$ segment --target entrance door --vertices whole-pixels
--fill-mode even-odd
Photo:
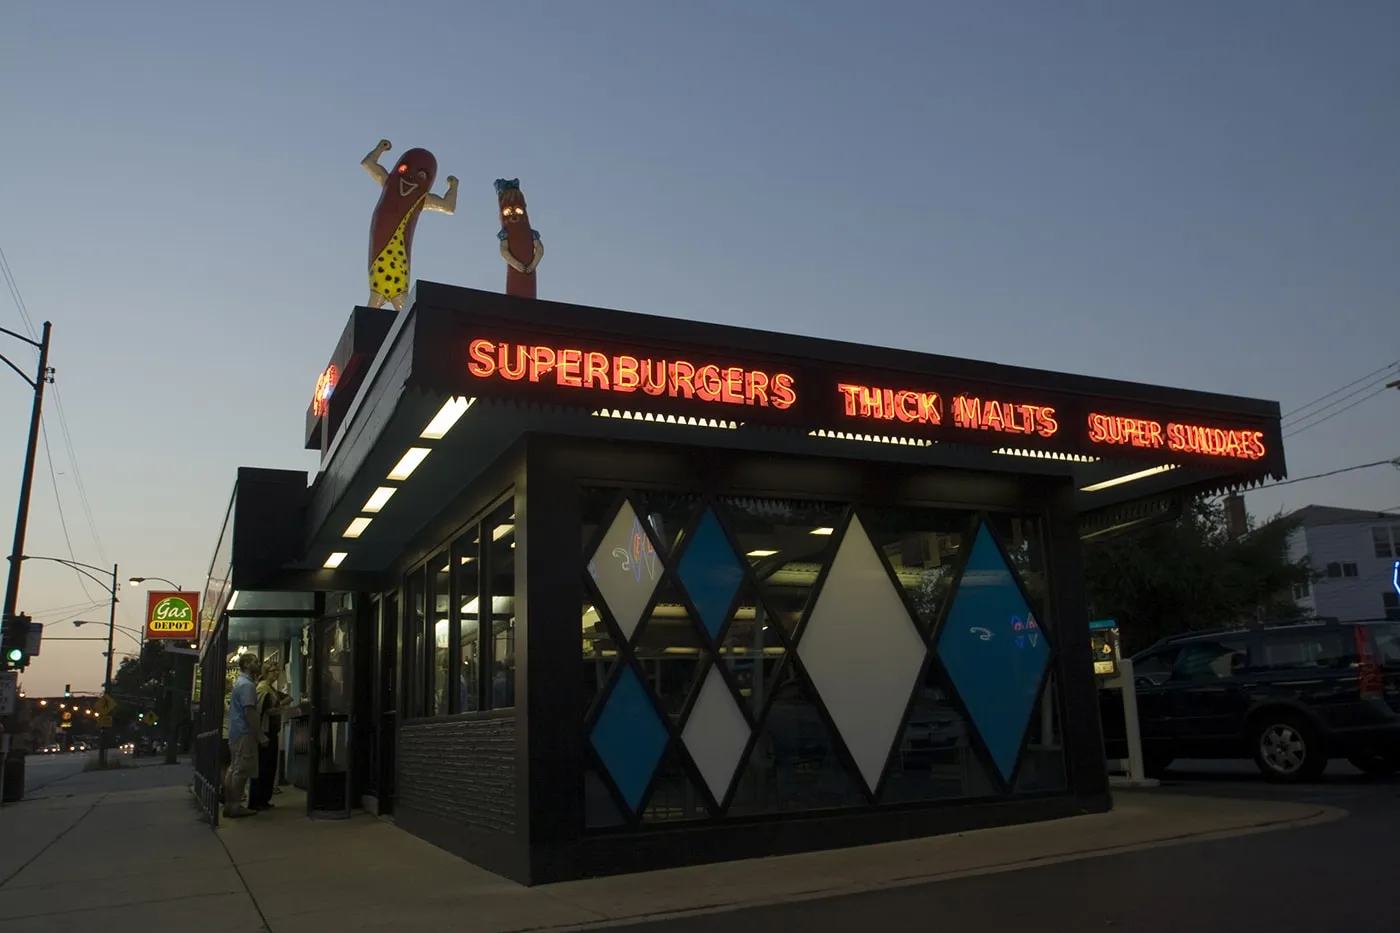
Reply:
[[[379,812],[384,815],[393,812],[397,715],[398,711],[398,687],[399,599],[396,591],[384,595],[380,603],[378,634],[376,683],[376,749],[375,776],[378,789]]]

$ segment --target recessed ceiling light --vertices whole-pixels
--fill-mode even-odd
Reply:
[[[376,488],[361,510],[367,513],[376,514],[381,511],[396,491],[395,487],[380,486]]]
[[[503,524],[495,527],[492,534],[492,540],[497,541],[509,534],[514,530],[514,524]]]
[[[1093,492],[1132,482],[1175,469],[1177,465],[1169,464],[1146,469],[1132,473],[1119,476],[1083,487],[1079,490],[1085,492]]]
[[[391,480],[406,480],[423,461],[430,452],[430,448],[416,447],[410,447],[396,465],[389,473],[387,478]]]
[[[820,527],[812,530],[809,534],[818,535],[832,535],[834,532],[834,528],[828,527]]]
[[[348,552],[334,552],[324,562],[323,567],[327,569],[333,569],[338,568],[341,564],[348,556]]]
[[[348,538],[358,538],[367,528],[373,519],[361,516],[353,519],[346,529],[343,533],[343,537]]]
[[[474,402],[475,398],[457,396],[448,399],[420,435],[421,438],[434,440],[443,438]]]
[[[777,550],[765,549],[757,549],[747,552],[747,556],[757,558],[771,557],[779,552]]]

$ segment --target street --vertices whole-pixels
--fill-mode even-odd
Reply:
[[[96,752],[70,753],[35,755],[28,755],[25,762],[25,789],[26,797],[32,796],[47,786],[67,779],[81,773],[89,761],[95,760]]]
[[[877,924],[879,929],[942,927],[1070,933],[1107,928],[1142,933],[1264,933],[1316,933],[1339,928],[1355,933],[1393,933],[1399,923],[1393,897],[1394,861],[1400,830],[1400,780],[1369,781],[1338,762],[1318,784],[1287,788],[1264,783],[1250,764],[1191,763],[1168,774],[1163,791],[1227,797],[1264,797],[1324,803],[1350,811],[1344,819],[1317,826],[1160,848],[850,896],[661,921],[630,927],[633,933],[755,933],[797,928],[810,933],[837,933]]]

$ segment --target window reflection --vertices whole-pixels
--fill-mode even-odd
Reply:
[[[663,583],[653,608],[643,622],[634,642],[634,650],[640,671],[672,720],[679,718],[695,685],[700,663],[705,653],[697,630],[674,584]]]
[[[610,630],[590,598],[586,597],[582,612],[582,685],[585,698],[585,708],[591,707],[594,700],[602,690],[613,662],[617,655],[617,647]]]
[[[725,522],[750,564],[775,622],[785,635],[791,637],[806,607],[822,566],[828,561],[833,537],[831,530],[839,526],[845,511],[843,505],[794,500],[727,497],[721,500]]]
[[[425,659],[424,655],[426,615],[426,601],[424,568],[420,567],[409,574],[407,579],[405,600],[407,612],[406,650],[404,659],[405,683],[412,686],[407,702],[407,716],[422,716],[425,708],[425,695],[422,675]]]
[[[952,589],[957,561],[973,516],[968,511],[913,508],[889,509],[863,509],[859,513],[873,543],[881,550],[906,594],[922,631],[928,633],[938,618]]]
[[[776,684],[778,671],[787,652],[786,646],[779,634],[779,627],[775,618],[759,598],[754,587],[747,585],[742,588],[737,608],[719,648],[719,654],[730,672],[742,698],[747,704],[755,719],[763,709]]]
[[[1020,578],[1037,619],[1049,630],[1053,621],[1045,612],[1048,594],[1046,565],[1041,523],[1039,517],[993,514],[988,517],[989,523],[1005,548],[1013,568]]]
[[[881,803],[902,803],[930,800],[987,796],[997,792],[989,767],[977,749],[973,729],[953,699],[953,693],[934,665],[930,665],[914,701],[897,750],[892,761]]]
[[[452,679],[450,671],[451,640],[450,625],[451,610],[450,601],[451,567],[448,552],[440,552],[429,561],[428,568],[430,577],[433,611],[430,618],[432,638],[433,678],[432,682],[433,702],[430,712],[439,715],[447,715],[450,711]]]
[[[1030,717],[1026,742],[1019,766],[1014,789],[1015,793],[1037,793],[1061,791],[1067,787],[1064,752],[1055,680],[1052,674],[1047,680],[1046,686]]]
[[[516,536],[514,504],[508,501],[491,514],[483,527],[483,534],[491,538],[487,544],[490,579],[489,589],[492,675],[490,685],[491,707],[497,709],[514,707],[515,701],[515,568]],[[476,610],[484,617],[488,608],[482,605]]]
[[[481,630],[479,614],[479,572],[481,565],[479,549],[480,535],[476,527],[459,538],[453,549],[459,605],[458,635],[460,648],[460,657],[457,681],[457,712],[472,712],[479,710],[479,687],[481,668]]]

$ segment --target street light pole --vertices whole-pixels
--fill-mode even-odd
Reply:
[[[118,584],[118,565],[114,563],[112,570],[112,581],[110,593],[106,664],[104,687],[104,696],[109,697],[112,691],[113,657],[113,642],[116,626],[115,622]],[[99,744],[99,765],[104,768],[107,763],[107,749],[110,742],[111,726],[103,726],[100,733]],[[110,713],[105,714],[110,718]]]

